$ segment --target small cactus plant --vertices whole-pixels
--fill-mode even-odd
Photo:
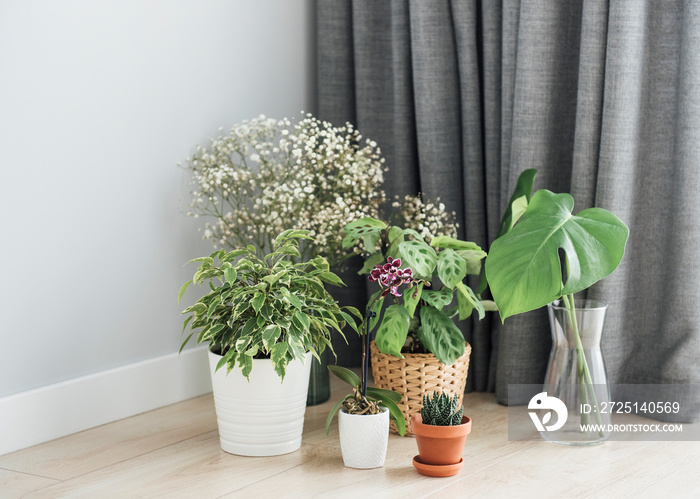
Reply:
[[[463,413],[463,408],[458,405],[458,398],[449,396],[443,393],[433,392],[432,398],[428,395],[424,395],[423,400],[423,406],[421,410],[421,416],[423,424],[438,426],[456,426],[461,424]]]

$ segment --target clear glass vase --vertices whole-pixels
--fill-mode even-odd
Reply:
[[[609,437],[610,415],[607,411],[610,401],[610,396],[605,366],[600,346],[607,304],[593,300],[575,300],[570,295],[547,306],[548,310],[553,344],[545,380],[545,390],[547,397],[557,397],[563,404],[567,411],[556,411],[559,418],[556,422],[548,427],[543,424],[538,428],[542,437],[549,441],[572,445],[585,445],[601,443]],[[560,412],[567,412],[563,416]],[[552,403],[558,403],[552,399]],[[564,423],[560,425],[562,418]]]

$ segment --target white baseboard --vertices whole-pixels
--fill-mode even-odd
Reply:
[[[206,346],[183,351],[181,355],[171,354],[113,369],[0,398],[0,455],[24,448],[177,402],[211,392],[211,382],[208,367]]]

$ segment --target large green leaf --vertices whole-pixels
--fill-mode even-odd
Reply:
[[[452,289],[467,276],[467,261],[463,258],[452,249],[443,249],[439,255],[437,264],[438,276],[444,285],[449,288]]]
[[[379,328],[376,335],[375,341],[378,348],[382,353],[396,356],[402,358],[401,350],[405,343],[408,332],[410,321],[410,317],[409,313],[405,307],[401,305],[391,305],[386,310]]]
[[[344,228],[346,235],[342,242],[342,248],[348,248],[356,244],[359,239],[369,234],[380,231],[386,227],[385,223],[370,217],[365,217],[346,224]]]
[[[527,210],[517,225],[492,244],[485,265],[486,276],[494,299],[498,307],[502,320],[512,315],[540,308],[566,294],[574,293],[583,290],[612,273],[621,261],[629,231],[626,225],[618,218],[607,210],[596,208],[585,209],[577,215],[572,214],[574,202],[570,194],[555,194],[547,190],[540,190],[533,195]],[[567,276],[563,286],[562,265],[559,256],[560,249],[566,256]]]
[[[447,365],[453,364],[457,358],[464,354],[465,344],[465,340],[461,332],[450,318],[445,313],[430,306],[422,306],[420,312],[421,322],[421,326],[419,330],[419,337],[422,343],[437,357],[439,361]]]
[[[403,265],[411,268],[416,275],[423,278],[430,279],[437,263],[437,255],[434,249],[424,242],[420,241],[406,241],[399,244],[400,251],[403,256]]]

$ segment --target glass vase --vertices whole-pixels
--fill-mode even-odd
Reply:
[[[587,445],[601,443],[609,437],[610,415],[607,411],[610,401],[610,396],[605,366],[600,346],[607,304],[593,300],[576,300],[570,295],[549,305],[548,310],[553,344],[545,379],[545,390],[547,398],[554,397],[562,401],[567,411],[556,411],[559,419],[548,427],[543,424],[538,428],[542,437],[549,441],[572,445]],[[566,421],[560,426],[561,418]],[[552,404],[559,404],[551,398]]]
[[[306,405],[309,406],[317,405],[326,402],[330,397],[330,384],[327,357],[328,349],[318,355],[321,359],[321,363],[314,357],[312,357],[309,385]]]

